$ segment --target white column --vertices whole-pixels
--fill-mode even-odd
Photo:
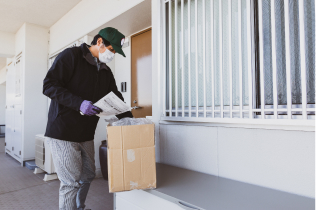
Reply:
[[[178,0],[176,0],[174,1],[175,5],[175,50],[174,48],[175,52],[175,117],[178,117],[178,26],[177,21],[178,11],[177,13],[178,5]]]
[[[171,1],[169,1],[169,11],[168,9],[169,15],[169,21],[168,19],[169,25],[169,117],[172,117],[172,38],[171,15]]]
[[[182,107],[182,117],[186,116],[183,114],[185,113],[184,111],[185,107],[184,102],[184,71],[184,40],[184,9],[184,0],[181,0],[181,32],[182,30],[181,37],[181,41],[182,46],[181,50],[181,54],[182,76]]]
[[[198,101],[198,25],[197,14],[198,0],[195,0],[195,64],[196,80],[196,117],[198,117],[199,106]]]
[[[303,119],[307,119],[307,99],[306,80],[306,68],[305,49],[305,34],[304,11],[304,0],[299,0],[299,18],[300,42],[300,54],[301,58],[300,62],[301,66],[301,75],[302,95],[302,113]]]
[[[261,119],[264,119],[265,117],[264,109],[265,104],[264,97],[264,70],[263,59],[264,61],[263,52],[263,30],[262,13],[262,0],[259,0],[259,32],[260,54],[260,82],[261,100]]]
[[[253,119],[253,100],[252,93],[253,95],[252,86],[252,59],[251,42],[249,41],[247,43],[247,58],[248,64],[247,62],[248,78],[248,85],[249,103],[249,119]],[[247,7],[247,40],[252,40],[251,39],[251,8],[250,1],[248,0],[246,1]]]
[[[284,0],[284,13],[285,33],[285,38],[286,64],[286,74],[287,92],[287,111],[288,119],[291,119],[292,117],[291,108],[292,110],[291,83],[291,74],[290,67],[291,69],[290,62],[290,37],[289,24],[290,26],[289,17],[289,0]]]
[[[242,0],[238,0],[238,33],[239,37],[238,41],[239,59],[239,93],[240,105],[239,109],[240,117],[241,119],[243,115],[242,109],[243,111],[243,103],[242,98],[243,100],[242,93],[242,58],[242,32],[241,34],[242,26],[241,22],[242,20],[242,13],[241,8]]]
[[[191,15],[190,11],[191,9],[190,4],[191,6],[191,0],[188,0],[188,73],[189,73],[188,77],[189,89],[188,87],[189,93],[189,98],[188,96],[189,102],[189,117],[191,117],[191,35],[191,23],[190,19]]]
[[[272,47],[272,59],[273,77],[273,102],[274,118],[277,119],[278,117],[277,110],[278,106],[278,102],[277,97],[278,96],[277,89],[277,77],[276,56],[276,38],[275,14],[275,6],[274,1],[271,1],[271,25]]]
[[[206,71],[205,73],[206,69],[205,69],[206,67],[206,29],[205,31],[206,26],[206,22],[205,5],[205,0],[203,0],[203,94],[204,92],[203,97],[204,112],[204,117],[206,117]]]
[[[220,95],[220,117],[223,118],[223,92],[222,83],[223,85],[222,76],[222,57],[223,59],[222,50],[223,45],[222,40],[222,33],[223,35],[222,26],[222,1],[220,0],[219,3],[219,34],[220,34],[219,37],[220,46],[219,50],[220,58],[219,64],[220,63]]]

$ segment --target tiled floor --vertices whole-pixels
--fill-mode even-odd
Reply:
[[[58,198],[59,180],[57,180],[46,182],[43,181],[44,174],[33,174],[33,172],[25,167],[21,167],[20,163],[19,163],[11,157],[5,153],[4,146],[4,138],[0,138],[0,210],[58,210]],[[86,202],[86,208],[93,210],[113,210],[113,194],[108,193],[108,182],[99,177],[92,182]]]

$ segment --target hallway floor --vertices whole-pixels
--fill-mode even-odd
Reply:
[[[5,139],[0,137],[0,210],[54,210],[58,209],[58,192],[60,181],[58,180],[49,181],[47,182],[43,181],[44,174],[33,174],[33,171],[25,167],[21,167],[20,163],[5,153],[4,145]],[[108,182],[99,177],[92,182],[86,202],[86,208],[93,210],[113,210],[113,194],[108,192]]]

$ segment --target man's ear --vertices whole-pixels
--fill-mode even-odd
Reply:
[[[103,42],[102,38],[100,36],[97,41],[97,45],[100,46]]]

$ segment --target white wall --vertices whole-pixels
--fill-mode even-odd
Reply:
[[[124,48],[123,47],[123,51],[126,56],[127,57],[124,57],[118,54],[115,57],[115,77],[117,86],[119,91],[121,90],[121,82],[126,82],[127,86],[126,89],[127,91],[126,92],[122,92],[122,96],[124,97],[124,101],[129,105],[131,105],[131,49],[130,45]],[[127,39],[130,40],[130,37]]]
[[[14,56],[15,52],[15,34],[5,32],[1,32],[0,30],[0,57],[10,57]]]
[[[50,54],[55,52],[69,44],[75,40],[79,39],[100,26],[123,13],[138,4],[144,0],[122,0],[118,1],[108,0],[84,0],[79,3],[73,8],[50,28],[50,48],[49,50]]]
[[[5,124],[5,114],[6,98],[6,85],[0,83],[0,124]],[[3,130],[2,132],[4,132]]]
[[[315,198],[315,132],[274,130],[220,127],[212,127],[185,125],[172,125],[160,124],[160,137],[159,141],[160,153],[160,162],[205,173],[245,182],[288,192]]]
[[[0,85],[6,82],[6,67],[3,67],[0,71]]]
[[[24,124],[22,131],[24,140],[22,145],[25,158],[34,158],[35,154],[35,134],[43,134],[45,131],[47,119],[47,99],[42,93],[43,80],[46,74],[47,70],[48,42],[48,28],[41,27],[33,24],[25,23],[18,31],[15,36],[16,44],[15,46],[16,54],[19,54],[22,50],[22,65],[24,69],[22,78],[24,78],[22,83],[23,89],[23,118]]]
[[[15,35],[15,54],[13,55],[16,55],[25,50],[25,45],[26,29],[26,24],[23,24],[20,29],[19,29]]]
[[[115,66],[117,54],[116,53],[112,61],[108,63],[107,64],[107,65],[111,70],[114,76],[115,76]]]

